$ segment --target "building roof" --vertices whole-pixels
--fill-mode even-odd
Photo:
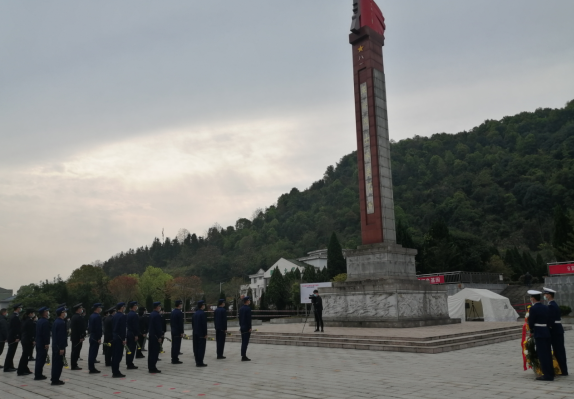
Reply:
[[[285,259],[288,261],[300,267],[306,268],[304,267],[312,266],[312,265],[305,263],[296,259]]]

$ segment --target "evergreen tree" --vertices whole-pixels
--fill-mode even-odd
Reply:
[[[259,305],[259,309],[262,310],[268,310],[268,309],[265,293],[264,291],[261,295]]]
[[[294,272],[294,277],[295,281],[300,282],[301,278],[302,278],[301,273],[299,268],[296,268]]]
[[[316,270],[317,269],[313,266],[310,265],[305,267],[304,272],[302,278],[303,282],[308,283],[313,283],[317,282]]]
[[[574,245],[574,228],[570,219],[561,206],[557,206],[554,211],[554,226],[553,241],[552,243],[557,261],[561,262],[573,260],[569,259],[571,250],[570,250]]]
[[[284,310],[288,302],[289,291],[285,284],[285,280],[278,267],[276,267],[273,271],[271,275],[270,281],[266,291],[268,303],[273,304],[279,310]]]
[[[330,239],[327,252],[327,266],[329,273],[329,279],[339,274],[347,272],[346,260],[343,255],[343,251],[336,234],[333,232]]]
[[[397,244],[401,245],[405,248],[415,248],[415,244],[411,235],[408,230],[408,227],[404,224],[403,223],[400,219],[397,225],[396,234]]]

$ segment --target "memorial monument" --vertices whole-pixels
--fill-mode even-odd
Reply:
[[[323,317],[326,325],[362,327],[410,327],[457,323],[460,319],[450,319],[448,315],[447,295],[445,286],[430,285],[427,281],[420,281],[416,278],[415,261],[416,250],[404,248],[396,243],[395,223],[386,98],[386,91],[382,48],[384,44],[385,18],[374,0],[354,0],[350,41],[353,53],[353,62],[358,166],[359,174],[362,245],[355,250],[347,252],[347,281],[343,283],[334,283],[332,288],[320,289],[324,305]]]

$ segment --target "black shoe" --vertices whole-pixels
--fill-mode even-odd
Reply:
[[[147,353],[147,350],[145,349],[140,350],[143,352],[146,351]]]
[[[66,383],[60,380],[59,381],[53,382],[52,381],[51,385],[63,385]]]
[[[179,352],[179,355],[183,355],[183,353],[181,352]]]
[[[249,357],[243,356],[241,360],[242,361],[251,361],[251,359],[247,358]]]
[[[4,366],[0,365],[0,369],[3,369],[3,367]]]
[[[22,373],[17,373],[18,376],[26,376],[32,374],[31,372],[27,371]]]
[[[90,369],[89,374],[97,374],[102,372],[96,369],[93,370],[91,370]]]
[[[99,360],[95,360],[94,363],[100,363],[100,361]]]
[[[145,358],[145,356],[143,355],[139,356],[136,356],[136,360],[137,359]]]
[[[128,367],[127,365],[127,369],[138,369],[138,366],[133,365],[129,365]]]
[[[126,376],[120,373],[121,374],[115,374],[111,377],[114,378],[125,378]]]
[[[34,380],[46,380],[47,378],[47,377],[43,375],[40,377],[35,377]]]
[[[14,372],[18,370],[15,368],[4,368],[4,372]]]
[[[70,370],[77,371],[81,370],[83,369],[77,366],[75,367],[74,367]]]
[[[84,361],[82,360],[84,359],[80,358],[77,360]]]
[[[178,360],[179,361],[173,361],[170,363],[175,364],[180,364],[184,363],[182,362]]]
[[[111,364],[110,363],[106,363],[105,366],[106,367],[111,367]]]
[[[319,332],[319,329],[315,329],[314,332]]]
[[[548,379],[543,376],[540,376],[536,378],[536,380],[547,381],[553,381],[553,379]]]
[[[195,366],[197,367],[207,367],[207,364],[199,364],[197,365]]]
[[[157,361],[161,361],[163,359],[159,359],[158,357]]]
[[[149,373],[161,373],[161,371],[157,369],[153,370],[149,370]]]
[[[35,358],[31,356],[31,358],[30,356],[28,360],[31,361],[37,360]]]
[[[218,356],[217,359],[226,359],[226,357],[224,356]]]

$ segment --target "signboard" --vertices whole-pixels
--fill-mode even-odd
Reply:
[[[324,282],[322,283],[318,283],[300,284],[300,295],[301,303],[303,304],[307,304],[311,303],[309,296],[313,294],[314,289],[319,289],[319,293],[321,287],[332,287],[332,283],[330,282]]]
[[[574,263],[564,263],[560,264],[548,264],[549,275],[551,276],[553,275],[570,274],[574,274]]]
[[[418,277],[418,280],[422,280],[429,281],[430,284],[444,284],[445,280],[445,276],[443,275],[437,275],[439,276],[420,277]]]

